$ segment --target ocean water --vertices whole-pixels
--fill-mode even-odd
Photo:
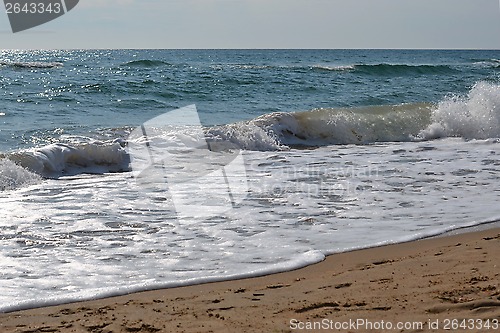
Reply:
[[[451,230],[500,221],[500,175],[500,51],[352,50],[79,50],[70,51],[0,51],[0,312],[147,290],[280,272],[315,263],[332,253],[428,237]]]

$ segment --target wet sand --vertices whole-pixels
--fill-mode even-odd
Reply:
[[[145,292],[92,301],[0,314],[0,332],[40,333],[45,332],[294,332],[451,332],[500,332],[500,228],[491,229],[332,255],[322,262],[299,270],[261,277]]]

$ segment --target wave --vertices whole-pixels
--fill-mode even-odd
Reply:
[[[340,72],[344,71],[348,71],[355,70],[356,66],[357,65],[341,65],[333,66],[319,65],[315,65],[311,67],[313,70],[322,71],[340,71]]]
[[[310,111],[291,113],[280,112],[263,115],[250,121],[226,125],[214,126],[207,131],[207,135],[211,141],[228,141],[242,149],[255,150],[276,150],[305,147],[312,147],[341,144],[365,144],[384,141],[408,141],[417,136],[424,127],[430,124],[432,104],[421,103],[390,106],[377,106],[354,108],[342,108],[334,109],[330,108],[316,109]]]
[[[449,74],[457,73],[457,70],[447,65],[432,65],[420,64],[416,65],[404,64],[396,64],[380,63],[378,64],[361,64],[339,65],[335,66],[317,65],[312,66],[311,69],[322,71],[351,71],[361,73],[367,75],[395,76],[404,75],[426,75]]]
[[[342,72],[352,72],[366,75],[383,76],[394,76],[417,75],[429,75],[452,74],[456,73],[459,71],[448,65],[437,65],[417,64],[413,65],[407,64],[397,64],[380,63],[376,64],[355,64],[333,65],[315,65],[307,67],[300,66],[294,68],[297,70],[310,70],[319,71]]]
[[[163,61],[157,60],[135,60],[133,61],[127,62],[121,65],[121,66],[138,67],[155,67],[166,66],[171,65],[168,63]]]
[[[500,68],[500,60],[498,59],[474,59],[473,62],[473,64],[482,68],[492,68],[497,69],[495,68]]]
[[[437,104],[427,103],[418,103],[395,105],[383,105],[352,108],[323,108],[300,112],[279,112],[266,114],[250,120],[230,124],[205,127],[201,133],[207,142],[209,149],[218,151],[238,149],[264,151],[286,150],[292,148],[311,148],[323,146],[352,144],[361,145],[383,142],[397,142],[431,140],[446,137],[458,137],[466,139],[500,139],[500,85],[488,82],[478,82],[465,96],[448,96]],[[83,137],[61,137],[61,142],[34,149],[18,151],[0,155],[0,190],[8,190],[36,182],[42,177],[54,177],[82,173],[126,172],[131,170],[130,164],[131,158],[126,148],[127,140],[117,139],[106,141],[98,141]],[[200,132],[191,127],[159,130],[159,135],[167,141],[199,141]],[[124,137],[130,130],[121,129],[116,136]]]
[[[432,114],[432,123],[425,129],[420,132],[418,136],[424,139],[432,139],[446,137],[462,137],[466,139],[477,139],[500,138],[500,85],[487,82],[480,82],[475,84],[466,96],[450,96],[439,102]]]
[[[248,121],[211,127],[206,132],[207,139],[214,142],[228,142],[242,149],[253,150],[278,150],[305,147],[314,147],[341,144],[369,144],[379,142],[396,142],[430,140],[445,137],[460,137],[466,139],[500,138],[500,85],[486,82],[479,82],[464,96],[447,97],[437,104],[427,103],[419,103],[383,106],[384,105],[353,108],[327,108],[291,113],[282,112],[267,114]]]
[[[4,61],[0,61],[0,66],[7,66],[17,68],[26,68],[35,69],[40,68],[38,69],[51,68],[56,68],[64,66],[64,64],[60,62],[18,62]]]
[[[388,75],[392,76],[401,75],[427,75],[448,74],[452,74],[457,72],[457,70],[447,65],[419,65],[397,64],[392,64],[382,63],[380,64],[364,64],[354,65],[354,69],[359,72],[364,74],[373,75]]]
[[[459,70],[447,65],[413,64],[393,64],[385,63],[369,64],[352,64],[323,64],[301,65],[288,66],[272,65],[239,64],[211,65],[210,68],[217,70],[267,70],[288,71],[307,72],[311,71],[320,72],[349,72],[375,76],[394,76],[417,75],[431,75],[456,74]]]
[[[0,189],[12,189],[30,182],[38,177],[55,178],[65,175],[70,175],[82,173],[96,173],[121,172],[129,170],[129,158],[124,148],[125,144],[122,140],[117,139],[115,140],[106,142],[94,141],[70,144],[64,143],[55,143],[39,148],[18,151],[1,155],[0,174]]]
[[[473,63],[481,63],[486,62],[500,64],[500,59],[492,58],[474,58],[469,60]]]

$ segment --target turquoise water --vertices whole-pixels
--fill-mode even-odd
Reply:
[[[374,50],[77,50],[73,51],[1,51],[0,62],[0,312],[126,293],[135,291],[266,274],[292,269],[319,261],[331,253],[427,237],[458,228],[499,221],[500,141],[500,51]]]

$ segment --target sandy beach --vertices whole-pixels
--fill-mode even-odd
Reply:
[[[9,313],[0,315],[0,332],[16,332],[245,332],[384,332],[388,331],[405,332],[455,331],[466,332],[500,332],[500,260],[498,256],[500,247],[500,228],[487,230],[350,252],[329,256],[325,261],[299,270],[255,278],[152,291],[105,299]]]

